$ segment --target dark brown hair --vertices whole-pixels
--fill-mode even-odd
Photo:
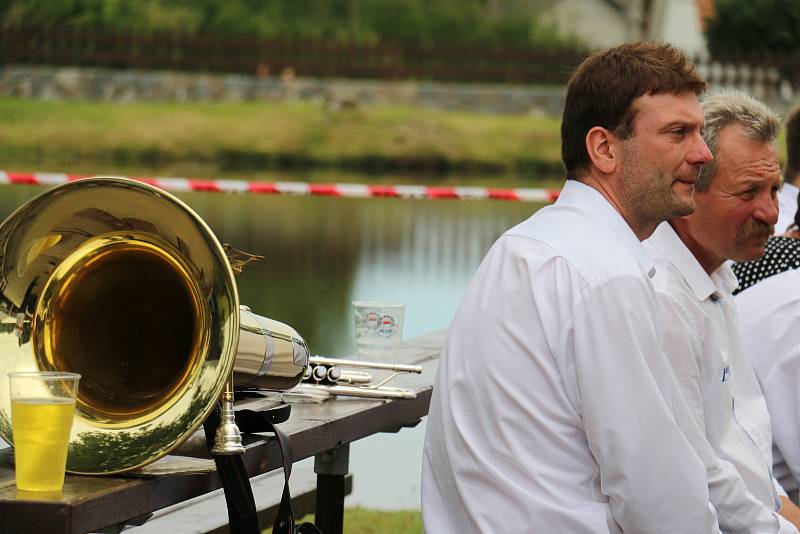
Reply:
[[[664,43],[638,42],[625,44],[596,53],[585,60],[575,71],[569,79],[561,128],[562,146],[562,159],[568,179],[577,179],[588,168],[590,161],[585,145],[586,136],[591,128],[598,126],[606,128],[622,139],[628,139],[633,133],[633,127],[636,111],[631,105],[635,99],[645,94],[694,92],[698,96],[706,89],[706,83],[696,72],[693,65],[678,48]]]
[[[785,129],[787,160],[784,176],[790,183],[794,183],[795,179],[800,173],[800,106],[791,112],[786,119]]]

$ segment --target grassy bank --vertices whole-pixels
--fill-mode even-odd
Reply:
[[[322,103],[104,103],[37,101],[0,98],[0,164],[8,169],[8,162],[35,165],[55,165],[89,161],[100,164],[157,168],[185,165],[208,165],[224,171],[311,170],[437,176],[452,174],[469,175],[514,175],[528,178],[557,177],[561,174],[559,158],[559,123],[557,119],[525,116],[495,116],[461,112],[449,112],[397,106],[370,106],[332,110]]]
[[[389,512],[357,508],[345,508],[344,525],[344,531],[348,534],[422,534],[423,530],[420,511],[395,511]],[[313,516],[307,516],[296,522],[300,523],[313,520]],[[271,534],[271,528],[264,531],[265,534]]]

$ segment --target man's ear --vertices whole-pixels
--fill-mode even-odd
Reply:
[[[587,152],[592,163],[597,169],[606,174],[613,173],[619,164],[619,146],[617,138],[605,128],[599,126],[595,126],[588,131],[585,141]]]

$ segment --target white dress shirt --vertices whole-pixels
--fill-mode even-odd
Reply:
[[[673,367],[673,371],[700,426],[716,456],[709,464],[709,485],[711,500],[716,509],[723,532],[797,532],[795,528],[775,512],[780,509],[779,486],[772,476],[772,441],[769,413],[754,372],[743,350],[732,292],[738,285],[736,277],[726,263],[709,276],[669,224],[663,222],[644,244],[656,263],[656,275],[653,280],[662,314],[663,348]],[[699,451],[706,445],[696,444]]]
[[[786,489],[797,489],[800,476],[800,270],[794,269],[767,278],[747,288],[735,297],[739,312],[744,346],[761,384],[772,419],[773,437],[778,454],[774,455],[774,472]]]
[[[476,273],[455,316],[440,363],[429,414],[423,458],[422,509],[425,528],[430,534],[515,532],[548,533],[719,533],[715,511],[709,501],[706,468],[679,426],[693,420],[659,346],[655,297],[648,274],[653,271],[653,263],[625,221],[597,191],[577,181],[567,181],[558,201],[504,234],[493,246]]]
[[[778,221],[775,227],[775,233],[778,235],[784,234],[786,230],[794,221],[794,217],[798,207],[798,193],[800,193],[800,189],[796,186],[788,182],[784,182],[781,189],[778,194],[779,212]]]

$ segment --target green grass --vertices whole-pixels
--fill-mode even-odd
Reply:
[[[87,161],[140,165],[210,164],[223,168],[255,169],[279,169],[298,165],[305,168],[348,169],[366,165],[395,169],[398,161],[420,162],[423,168],[462,170],[462,174],[488,173],[493,174],[516,173],[545,168],[558,171],[560,144],[558,119],[526,116],[500,116],[396,106],[376,105],[333,111],[321,103],[145,103],[104,103],[45,101],[0,98],[0,160],[24,163]]]
[[[421,515],[420,511],[383,511],[371,510],[356,507],[345,509],[344,526],[344,533],[349,534],[421,534],[423,531]],[[297,524],[308,521],[313,521],[313,514],[300,519]],[[271,533],[273,529],[269,528],[263,533]]]
[[[399,106],[377,105],[333,111],[321,103],[297,102],[197,103],[100,103],[0,98],[0,169],[16,171],[46,171],[82,174],[165,175],[207,178],[289,179],[316,182],[362,181],[367,180],[400,183],[434,182],[449,184],[515,187],[535,185],[556,186],[561,185],[559,119],[528,116],[503,116]],[[782,160],[786,160],[783,136],[778,141]],[[352,177],[354,173],[369,173],[369,178]]]

